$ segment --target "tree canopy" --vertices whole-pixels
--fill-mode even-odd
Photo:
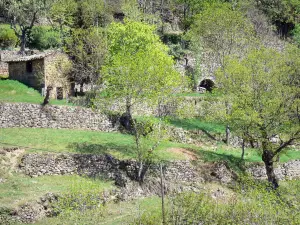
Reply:
[[[139,102],[151,100],[156,100],[160,97],[171,94],[179,85],[181,79],[179,74],[175,69],[172,57],[168,55],[168,48],[160,41],[159,36],[155,34],[155,27],[141,22],[127,21],[124,24],[120,23],[112,23],[109,27],[107,32],[108,38],[108,55],[106,62],[102,68],[101,73],[106,87],[105,92],[109,98],[125,98],[127,110],[130,110],[131,106]]]
[[[299,108],[300,104],[299,91],[299,68],[300,62],[299,57],[300,52],[299,49],[291,48],[287,49],[286,52],[280,53],[272,49],[260,48],[251,51],[244,59],[240,59],[233,57],[226,59],[224,71],[218,71],[217,76],[217,82],[219,82],[219,90],[227,94],[223,96],[230,105],[230,112],[227,116],[232,128],[241,136],[248,139],[257,141],[262,151],[262,159],[265,164],[269,181],[272,182],[275,189],[278,185],[274,174],[273,165],[273,160],[282,150],[300,137]]]

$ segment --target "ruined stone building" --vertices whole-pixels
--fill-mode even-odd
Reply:
[[[48,87],[52,87],[52,91],[50,93],[50,98],[58,99],[62,99],[67,97],[70,93],[71,89],[71,84],[69,81],[68,76],[71,69],[71,64],[67,56],[61,52],[55,51],[47,51],[49,52],[38,53],[24,56],[16,55],[11,56],[1,59],[2,63],[7,63],[8,69],[9,79],[16,80],[28,86],[40,91],[43,95]]]

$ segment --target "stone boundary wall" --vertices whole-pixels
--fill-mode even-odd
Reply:
[[[136,161],[130,160],[118,160],[109,155],[87,154],[70,154],[72,153],[56,154],[52,153],[42,154],[33,153],[31,154],[25,154],[22,158],[19,167],[20,170],[27,175],[31,176],[52,175],[77,174],[92,177],[102,176],[111,179],[115,180],[117,185],[124,186],[130,180],[135,180],[137,172],[137,165]],[[229,169],[226,163],[214,163],[210,165],[202,164],[203,169],[199,169],[200,167],[194,166],[192,162],[188,161],[174,161],[167,164],[164,168],[164,176],[166,181],[179,182],[188,182],[203,181],[215,178],[223,183],[230,183],[237,175]],[[293,160],[286,163],[276,165],[275,173],[279,180],[288,179],[300,178],[300,160]],[[267,179],[264,165],[253,164],[248,166],[247,172],[256,179]],[[160,177],[160,172],[159,167],[156,165],[152,165],[149,169],[150,177]],[[208,175],[213,177],[208,178]]]
[[[51,153],[43,154],[31,153],[23,155],[19,168],[25,174],[33,177],[45,175],[56,175],[75,174],[84,175],[90,177],[103,177],[114,180],[118,186],[125,186],[125,184],[131,180],[137,180],[138,169],[137,162],[133,160],[119,160],[107,154],[77,154],[67,153],[59,154]],[[170,181],[193,182],[201,180],[200,175],[197,171],[196,167],[192,165],[189,161],[176,161],[166,165],[164,168],[164,173],[165,179]],[[160,177],[160,170],[158,165],[151,165],[148,172],[151,177]]]
[[[118,129],[113,122],[105,115],[97,113],[92,110],[88,108],[77,107],[63,106],[56,106],[50,105],[44,106],[35,104],[21,103],[0,103],[0,128],[14,128],[18,127],[37,128],[54,128],[61,129],[59,128],[76,129],[93,130],[110,132],[111,131],[115,131]]]
[[[300,160],[294,160],[284,163],[277,164],[274,169],[275,174],[277,178],[281,180],[286,179],[291,179],[300,178]],[[253,165],[247,168],[247,172],[257,179],[267,179],[266,171],[265,166],[261,165]]]

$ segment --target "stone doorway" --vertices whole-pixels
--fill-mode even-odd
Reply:
[[[61,100],[63,99],[63,88],[61,87],[57,87],[56,90],[56,99]]]

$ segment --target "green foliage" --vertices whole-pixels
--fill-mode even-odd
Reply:
[[[262,146],[274,152],[280,147],[282,143],[272,143],[270,139],[277,135],[283,143],[291,138],[298,138],[299,126],[297,117],[291,115],[297,115],[297,108],[299,104],[299,100],[295,97],[299,92],[298,86],[299,82],[297,74],[299,69],[299,49],[294,48],[288,49],[286,53],[279,53],[273,50],[263,48],[251,51],[244,60],[239,60],[236,58],[227,59],[224,73],[221,69],[217,74],[217,81],[220,85],[220,90],[228,94],[224,97],[227,101],[231,103],[231,115],[227,115],[232,128],[240,134],[244,133],[253,140],[257,140],[261,143],[264,143],[268,146]]]
[[[2,14],[7,21],[10,21],[12,27],[16,35],[19,39],[20,43],[20,51],[23,55],[25,52],[25,47],[26,47],[30,32],[32,28],[36,23],[38,19],[42,17],[46,12],[49,8],[52,1],[50,0],[12,0],[10,1],[0,1],[0,5],[3,10]]]
[[[30,33],[28,44],[30,48],[35,48],[41,50],[49,49],[52,48],[56,48],[60,47],[62,42],[61,39],[60,34],[56,31],[49,27],[37,26],[39,27],[33,27],[31,32]]]
[[[294,30],[292,32],[293,38],[297,45],[300,46],[300,23],[298,23],[297,25],[296,23]]]
[[[134,140],[136,147],[136,156],[140,164],[138,178],[142,180],[141,175],[143,168],[143,163],[149,160],[151,154],[144,154],[145,151],[150,153],[154,150],[154,146],[150,147],[146,147],[142,142],[144,136],[144,131],[145,127],[135,121],[132,117],[132,107],[138,103],[142,103],[158,105],[159,100],[172,94],[180,85],[181,80],[180,75],[174,68],[174,61],[168,54],[168,48],[160,41],[159,36],[155,34],[155,27],[145,23],[126,20],[125,23],[113,23],[109,26],[107,31],[108,35],[108,56],[104,65],[101,69],[102,80],[105,86],[105,95],[97,99],[98,106],[107,110],[111,104],[114,104],[115,100],[124,101],[125,105],[119,109],[119,113],[126,112],[130,125],[131,132],[134,136]],[[147,139],[151,136],[147,134]]]
[[[300,10],[300,2],[297,0],[275,0],[277,1],[269,0],[259,0],[261,1],[256,1],[258,7],[263,10],[268,17],[274,22],[278,21],[287,23],[290,22],[292,23],[299,22]]]
[[[103,193],[107,188],[111,189],[110,182],[105,183],[100,180],[94,180],[87,178],[79,178],[85,180],[85,183],[78,179],[74,181],[67,192],[61,195],[60,196],[57,202],[53,204],[55,214],[69,214],[69,213],[73,214],[75,210],[77,213],[82,212],[93,209],[98,209],[99,215],[103,209],[103,204],[105,204],[106,200],[104,197]]]
[[[106,87],[105,91],[109,99],[118,98],[126,99],[127,103],[131,106],[138,102],[145,101],[157,101],[159,97],[165,96],[173,92],[174,88],[178,87],[180,82],[180,76],[173,67],[174,63],[171,57],[167,55],[168,48],[161,43],[158,35],[154,34],[155,27],[139,22],[128,21],[124,24],[118,23],[112,23],[108,29],[108,44],[109,54],[106,62],[101,71]]]
[[[200,0],[202,1],[196,0],[175,0],[175,3],[180,4],[183,6],[183,11],[181,17],[181,22],[184,29],[185,30],[189,29],[192,23],[193,23],[194,17],[197,14],[201,13],[205,8],[210,7],[210,5],[217,3],[221,3],[225,1],[221,0]]]
[[[107,42],[106,37],[105,30],[101,28],[93,28],[85,29],[73,29],[70,37],[66,38],[66,52],[72,57],[73,61],[73,66],[72,77],[74,81],[80,84],[87,83],[95,84],[98,81],[100,69],[104,62],[104,59],[107,53]]]
[[[207,49],[212,51],[215,54],[220,55],[217,62],[223,65],[224,56],[231,54],[241,54],[241,46],[246,47],[248,43],[249,39],[251,39],[253,35],[253,29],[251,23],[244,16],[240,11],[232,9],[230,4],[213,4],[209,7],[196,16],[193,24],[187,36],[193,41],[196,46],[200,44],[204,45]]]
[[[7,25],[0,25],[0,49],[7,49],[16,47],[16,45],[18,41],[18,39],[13,30]]]
[[[171,196],[167,200],[167,218],[166,224],[197,224],[201,223],[206,224],[277,224],[298,224],[300,218],[298,201],[300,196],[294,195],[300,189],[299,181],[290,181],[285,184],[290,185],[295,189],[289,191],[285,186],[276,192],[268,190],[268,184],[256,182],[248,179],[244,179],[237,185],[236,192],[230,196],[222,198],[212,198],[209,193],[197,193],[187,192]],[[159,218],[159,212],[157,209],[156,213],[152,213],[153,217],[145,211],[140,218],[139,224],[152,224],[156,220],[156,224],[161,224],[161,218]]]

